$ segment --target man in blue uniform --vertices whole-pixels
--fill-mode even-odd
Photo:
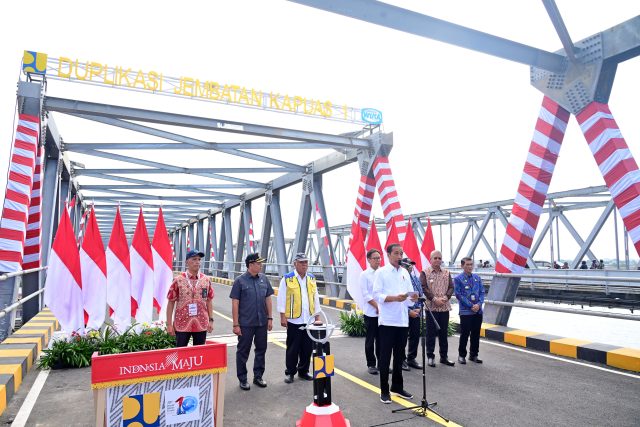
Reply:
[[[478,363],[482,363],[482,360],[478,358],[480,333],[483,316],[482,308],[484,301],[484,289],[481,278],[477,275],[472,273],[474,267],[472,258],[466,257],[460,261],[464,272],[454,278],[454,291],[459,304],[460,326],[461,330],[459,344],[459,355],[458,360],[460,364],[466,364],[467,349],[466,351],[467,341],[471,336],[470,342],[469,360]]]
[[[249,390],[250,386],[247,380],[247,372],[246,363],[248,359],[252,344],[255,343],[253,371],[253,383],[262,388],[267,387],[267,383],[262,378],[265,368],[265,355],[267,347],[267,336],[272,327],[272,306],[271,297],[274,291],[268,279],[261,271],[264,260],[257,252],[247,256],[245,260],[247,271],[234,281],[230,294],[232,301],[233,333],[238,336],[238,342],[236,356],[237,376],[242,390]]]

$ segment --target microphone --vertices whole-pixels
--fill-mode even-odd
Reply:
[[[428,299],[424,296],[419,296],[418,299],[418,301],[422,302],[426,302],[427,300]]]

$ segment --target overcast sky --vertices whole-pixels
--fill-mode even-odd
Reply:
[[[0,1],[1,58],[0,89],[0,188],[5,188],[5,173],[14,125],[15,91],[24,49],[45,52],[54,57],[64,57],[163,72],[167,76],[189,76],[362,107],[375,107],[384,113],[384,131],[394,133],[394,148],[390,158],[404,214],[514,198],[543,95],[530,85],[527,66],[283,1],[254,1],[196,2],[133,2],[116,1],[88,6],[87,2]],[[541,1],[397,1],[393,4],[553,52],[562,47]],[[284,114],[273,114],[200,102],[55,81],[49,81],[48,95],[302,129],[339,132],[358,128],[318,119],[304,120]],[[640,3],[626,0],[556,2],[574,42],[638,15]],[[573,117],[569,124],[550,190],[554,192],[604,184],[603,180]],[[619,66],[609,105],[632,152],[637,156],[640,131],[637,102],[640,91],[640,61],[633,59]],[[351,223],[359,175],[356,165],[326,175],[324,189],[330,225]],[[134,142],[148,139],[62,116],[55,117],[66,142]],[[285,234],[293,238],[300,191],[297,187],[286,192]],[[599,257],[614,257],[612,228],[608,224],[594,249]],[[329,151],[305,153],[271,153],[284,159],[311,161]],[[575,219],[578,230],[586,237],[599,211]],[[106,167],[110,163],[72,154],[89,167]],[[204,159],[180,158],[184,166],[200,167],[210,164]],[[254,223],[259,235],[262,219],[262,204],[254,204]],[[381,218],[382,212],[376,195],[374,214]],[[207,139],[222,142],[232,141],[225,135]],[[567,241],[566,252],[576,247]]]

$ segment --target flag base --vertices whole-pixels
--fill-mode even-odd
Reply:
[[[296,422],[296,427],[350,427],[349,421],[345,418],[340,409],[337,405],[333,403],[327,406],[319,406],[314,403],[306,407],[301,419]]]

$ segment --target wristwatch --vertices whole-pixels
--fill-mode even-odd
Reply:
[[[210,317],[209,316],[209,321],[212,322],[214,321],[214,318]]]

